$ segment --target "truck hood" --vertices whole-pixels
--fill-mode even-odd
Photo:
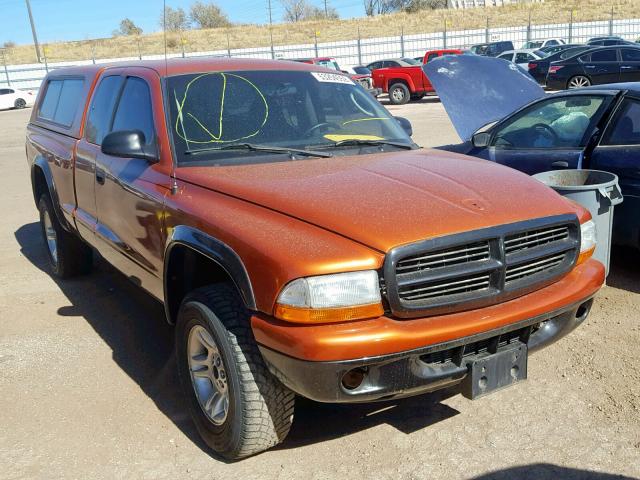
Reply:
[[[461,139],[467,141],[480,127],[501,119],[525,105],[544,96],[544,90],[526,71],[512,63],[502,59],[472,55],[459,55],[438,57],[422,67],[432,84]]]
[[[415,150],[395,153],[386,153],[232,166],[181,167],[176,170],[177,179],[268,208],[336,233],[382,252],[386,252],[393,247],[423,239],[535,218],[574,212],[573,208],[557,194],[539,182],[524,174],[491,162],[437,150]]]

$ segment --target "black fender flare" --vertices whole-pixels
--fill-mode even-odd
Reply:
[[[166,244],[164,261],[163,287],[165,312],[168,319],[171,323],[172,316],[169,306],[169,298],[167,273],[173,247],[179,245],[187,247],[211,260],[223,269],[232,280],[239,292],[247,309],[257,311],[255,297],[249,275],[239,255],[227,244],[195,228],[184,225],[180,225],[172,228]]]
[[[71,232],[72,228],[65,217],[60,206],[58,194],[49,165],[45,158],[41,156],[37,156],[31,166],[31,181],[34,201],[37,208],[39,200],[37,192],[36,178],[37,168],[41,171],[44,177],[56,217],[64,230]]]

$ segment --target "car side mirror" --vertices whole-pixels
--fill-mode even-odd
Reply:
[[[481,133],[477,133],[472,136],[472,143],[474,147],[483,148],[481,147],[486,147],[489,145],[491,138],[491,134],[487,132],[479,132]]]
[[[155,163],[159,161],[157,153],[153,147],[146,145],[146,139],[144,133],[138,130],[124,130],[110,133],[104,137],[101,147],[102,153],[112,156],[127,158],[137,158],[146,160],[151,163]]]
[[[396,120],[404,130],[410,137],[413,135],[413,131],[411,122],[407,119],[403,117],[394,117]]]

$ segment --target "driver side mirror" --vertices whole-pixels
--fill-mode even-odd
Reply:
[[[477,133],[472,136],[472,143],[474,147],[482,148],[485,147],[489,146],[489,145],[491,138],[491,134],[487,132],[479,132],[481,133]]]
[[[407,119],[403,117],[394,117],[396,120],[404,130],[410,137],[413,135],[413,131],[411,122]]]
[[[102,153],[112,156],[126,158],[138,158],[146,160],[151,163],[155,163],[159,161],[158,155],[154,148],[146,145],[146,139],[144,133],[138,130],[124,130],[110,133],[104,137],[101,147]]]

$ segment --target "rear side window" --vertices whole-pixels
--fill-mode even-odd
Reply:
[[[86,125],[86,140],[91,143],[100,145],[104,136],[108,133],[115,105],[122,81],[122,77],[114,75],[106,77],[102,80],[98,86],[91,105]]]
[[[149,88],[145,81],[136,77],[129,77],[126,81],[117,109],[111,131],[134,130],[139,130],[143,132],[147,144],[154,143],[155,137],[153,122],[151,98]]]
[[[432,53],[428,55],[427,62],[429,62],[431,61],[439,56],[438,53]]]
[[[39,118],[67,127],[72,125],[82,98],[84,80],[80,79],[65,79],[61,80],[49,80],[44,98],[40,106],[38,114]]]
[[[613,62],[617,61],[617,54],[615,49],[611,49],[607,50],[597,51],[591,53],[591,62]]]

